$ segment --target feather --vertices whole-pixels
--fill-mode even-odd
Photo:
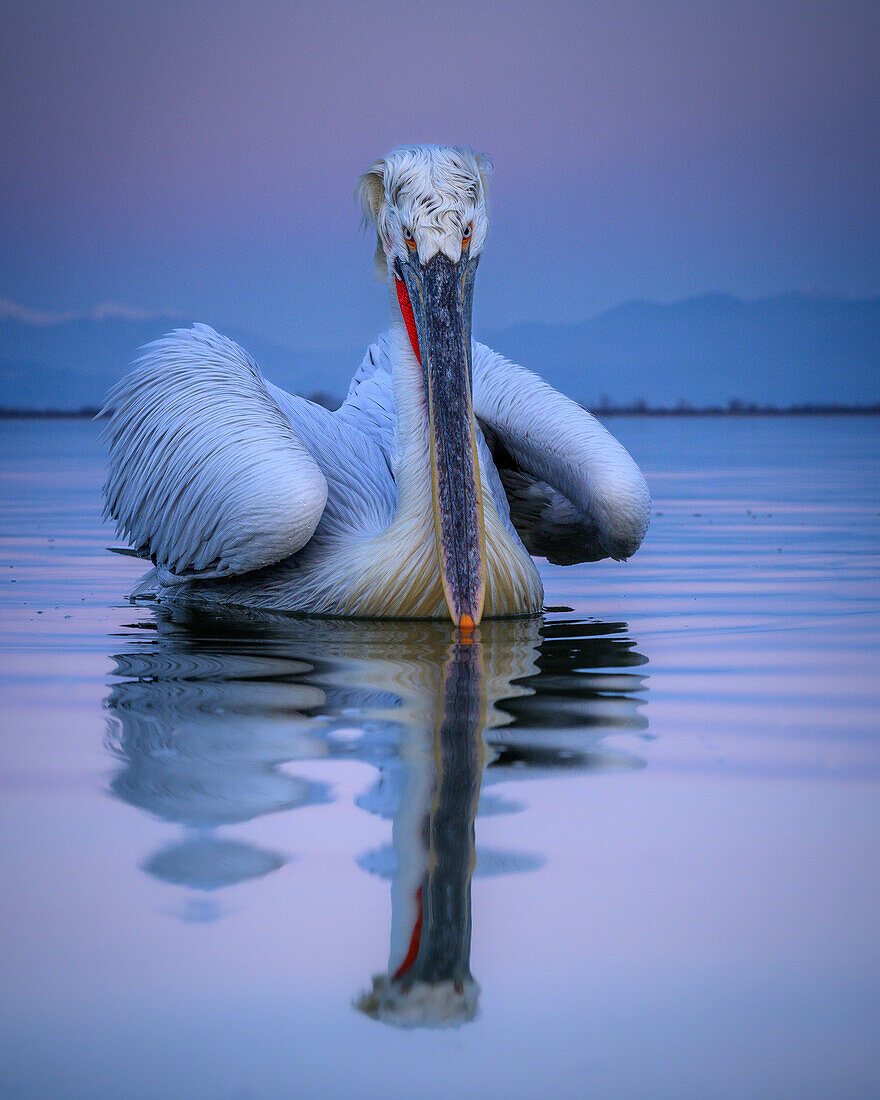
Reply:
[[[463,229],[470,223],[474,226],[469,248],[473,256],[482,252],[489,226],[486,204],[488,175],[493,165],[490,158],[467,147],[420,145],[400,147],[376,162],[361,176],[357,191],[366,224],[375,224],[377,236],[375,263],[379,278],[391,277],[395,259],[404,247],[402,233],[404,225],[416,234],[420,259],[424,263],[441,251],[454,262],[460,259]]]
[[[118,534],[127,538],[139,556],[149,556],[158,567],[163,583],[196,576],[205,580],[249,572],[289,556],[307,543],[321,517],[327,497],[327,481],[265,385],[254,363],[241,348],[204,325],[197,325],[190,330],[178,330],[148,346],[133,371],[114,387],[99,415],[107,419],[104,435],[110,450],[104,512],[115,519]]]
[[[511,519],[528,550],[561,565],[610,557],[620,561],[632,555],[641,543],[649,523],[651,511],[650,497],[643,475],[622,445],[587,411],[549,386],[545,381],[483,345],[473,343],[474,411],[485,433],[508,498]]]

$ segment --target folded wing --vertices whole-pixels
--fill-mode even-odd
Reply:
[[[631,557],[642,541],[650,520],[651,502],[644,476],[626,450],[591,414],[528,371],[481,344],[473,344],[474,409],[491,450],[507,496],[512,522],[529,552],[563,565],[609,557],[620,560]]]
[[[307,543],[320,520],[327,498],[327,484],[323,473],[268,390],[255,364],[240,347],[202,324],[190,330],[178,330],[149,345],[133,371],[112,389],[100,414],[108,420],[104,433],[110,450],[104,512],[115,519],[118,533],[158,566],[162,581],[221,578],[250,572],[288,557]]]

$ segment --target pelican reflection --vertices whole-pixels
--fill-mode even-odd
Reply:
[[[377,768],[376,782],[356,800],[362,809],[393,821],[391,847],[361,854],[360,866],[391,880],[392,914],[388,965],[356,1003],[368,1015],[399,1026],[439,1026],[464,1022],[476,1014],[479,989],[470,965],[472,875],[529,870],[554,853],[475,850],[475,817],[519,810],[508,785],[557,770],[641,767],[639,757],[604,743],[609,734],[645,729],[643,664],[623,624],[525,619],[485,621],[468,641],[445,622],[309,620],[262,615],[232,616],[164,606],[126,638],[106,704],[110,717],[108,743],[119,764],[110,786],[113,795],[183,830],[142,863],[146,872],[189,893],[184,916],[202,920],[218,916],[223,889],[276,872],[287,858],[234,836],[235,827],[258,816],[330,801],[328,787],[295,774],[297,761],[358,759]]]

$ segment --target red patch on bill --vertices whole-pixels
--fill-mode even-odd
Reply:
[[[421,364],[420,352],[413,311],[405,283],[395,276],[395,282],[398,299],[414,353],[419,363]]]
[[[422,888],[421,885],[416,892],[417,914],[407,954],[403,961],[392,976],[392,980],[399,980],[412,966],[417,958],[420,942],[423,921]]]

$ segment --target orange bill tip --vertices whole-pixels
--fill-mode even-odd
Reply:
[[[468,641],[472,640],[468,637],[475,628],[475,623],[472,617],[469,614],[465,613],[461,615],[459,622],[459,629],[465,637],[461,640]]]

